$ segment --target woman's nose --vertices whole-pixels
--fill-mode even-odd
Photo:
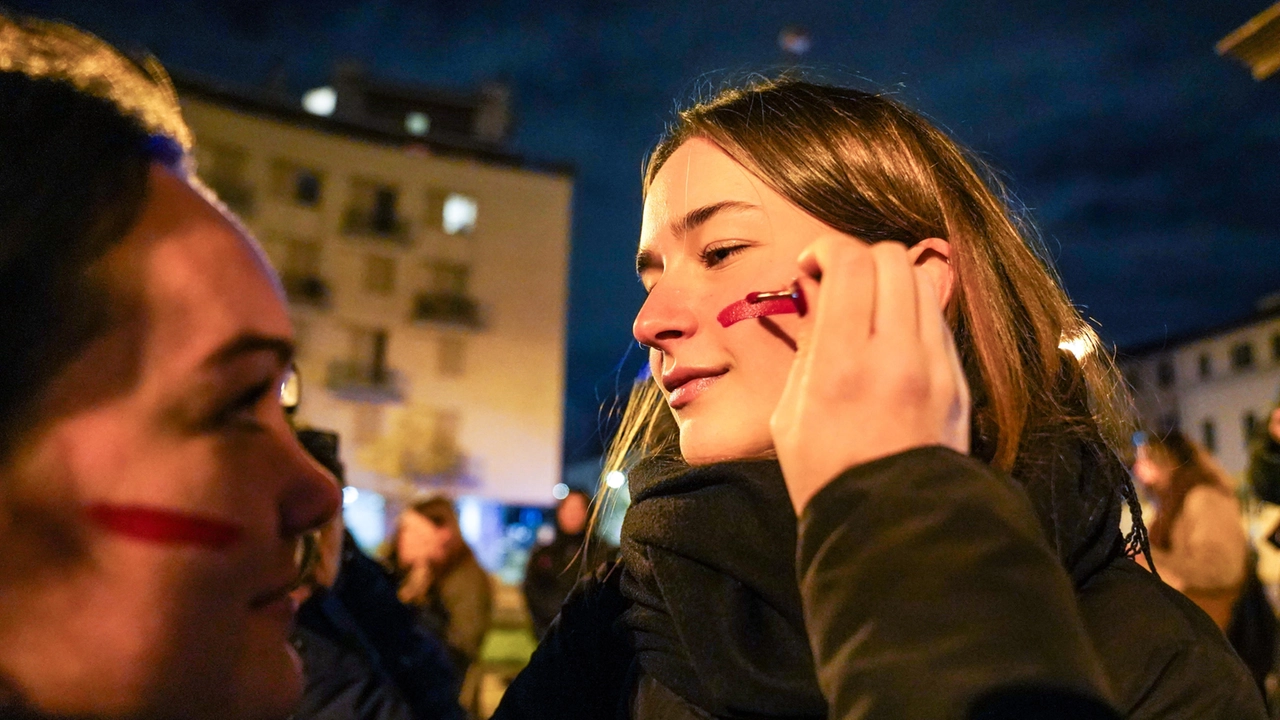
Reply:
[[[287,440],[290,456],[289,473],[280,502],[280,524],[282,537],[297,536],[322,525],[332,518],[342,505],[342,494],[334,477],[291,435]]]
[[[685,294],[675,289],[668,289],[659,284],[649,294],[633,322],[633,336],[640,344],[665,352],[673,341],[690,337],[697,329],[697,318],[691,307]]]

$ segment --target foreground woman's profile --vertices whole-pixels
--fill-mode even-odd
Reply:
[[[156,64],[137,65],[95,38],[70,27],[0,15],[0,546],[0,717],[216,718],[265,719],[287,717],[302,688],[298,659],[288,644],[300,536],[331,517],[340,501],[333,479],[297,444],[277,396],[290,363],[292,332],[279,284],[254,243],[187,171],[190,140],[168,80]]]
[[[1116,451],[1127,437],[1122,389],[1107,358],[996,192],[952,141],[907,108],[882,96],[795,81],[778,81],[730,91],[681,113],[648,164],[637,269],[648,296],[634,323],[634,337],[649,348],[651,377],[636,387],[606,465],[628,472],[632,504],[623,527],[621,561],[580,585],[498,710],[498,718],[1263,718],[1261,697],[1221,635],[1204,613],[1130,560],[1146,546],[1139,513],[1134,535],[1121,535],[1120,516],[1134,491]]]

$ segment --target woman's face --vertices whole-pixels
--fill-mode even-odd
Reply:
[[[7,557],[0,571],[0,671],[37,709],[58,714],[204,718],[267,718],[287,716],[303,687],[297,658],[287,642],[294,610],[286,594],[296,577],[295,550],[300,534],[329,518],[341,503],[334,481],[295,440],[277,398],[293,346],[290,323],[275,281],[252,244],[182,180],[153,165],[145,207],[136,227],[103,261],[116,315],[110,327],[54,379],[38,408],[40,420],[0,473],[0,532]]]
[[[447,561],[450,542],[454,532],[446,526],[437,526],[431,521],[414,511],[406,511],[401,518],[400,531],[397,541],[397,554],[403,568],[420,563],[439,565]]]
[[[434,527],[430,522],[416,512],[406,511],[399,517],[399,530],[396,540],[397,544],[396,551],[397,557],[402,569],[406,568],[425,562],[427,558],[425,550],[431,538]]]
[[[650,185],[644,208],[637,267],[648,296],[633,324],[634,337],[649,348],[650,367],[678,424],[682,456],[692,465],[771,454],[769,420],[783,390],[795,352],[796,316],[780,315],[744,321],[723,328],[716,319],[721,310],[752,292],[784,289],[795,276],[797,256],[817,237],[830,229],[777,194],[708,140],[689,139],[672,154]]]
[[[1172,474],[1172,469],[1158,457],[1145,445],[1140,445],[1137,449],[1136,459],[1133,468],[1134,476],[1138,479],[1142,486],[1153,492],[1161,492],[1168,487]]]

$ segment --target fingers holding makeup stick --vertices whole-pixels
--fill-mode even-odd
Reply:
[[[800,283],[813,310],[800,324],[797,355],[771,425],[775,447],[797,512],[801,512],[811,497],[844,470],[875,459],[918,447],[941,444],[967,453],[969,396],[950,330],[942,316],[937,293],[928,275],[914,267],[903,245],[887,242],[871,246],[840,235],[816,241],[799,257]]]

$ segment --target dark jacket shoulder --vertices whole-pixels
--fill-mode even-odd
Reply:
[[[609,563],[579,582],[570,594],[525,668],[509,686],[492,718],[496,720],[536,719],[559,720],[604,720],[629,717],[629,693],[635,677],[635,655],[625,627],[620,620],[629,603],[618,588],[622,569],[615,563]]]
[[[1280,503],[1280,444],[1269,436],[1255,442],[1251,455],[1251,459],[1248,472],[1250,484],[1256,494],[1263,500],[1273,503]]]
[[[1235,719],[1265,719],[1266,711],[1256,685],[1217,626],[1191,601],[1130,560],[1122,558],[1111,563],[1081,588],[1078,599],[1082,616],[1109,677],[1114,700],[1126,717],[1132,720]]]

